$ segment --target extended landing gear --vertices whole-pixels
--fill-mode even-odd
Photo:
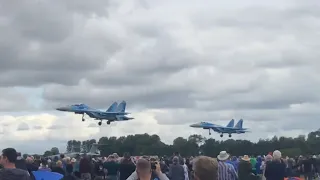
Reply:
[[[230,133],[229,135],[230,139],[232,136]]]
[[[84,114],[82,114],[82,121],[85,121],[84,116]]]
[[[209,128],[209,135],[211,135],[211,132]]]
[[[223,137],[223,134],[221,134],[220,137]]]
[[[107,124],[110,125],[111,121],[107,121]]]
[[[101,126],[102,125],[102,121],[101,121],[97,123],[99,124],[97,125]]]

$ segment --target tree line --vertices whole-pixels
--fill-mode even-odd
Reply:
[[[223,141],[211,138],[207,139],[198,134],[191,135],[187,138],[179,137],[175,138],[172,145],[166,144],[162,141],[158,135],[140,134],[117,137],[101,137],[97,142],[94,138],[86,141],[69,140],[67,143],[67,147],[66,152],[88,152],[92,144],[97,143],[100,151],[101,155],[106,156],[115,152],[121,155],[126,152],[136,156],[147,155],[169,156],[173,154],[173,152],[179,152],[183,156],[195,156],[200,154],[214,157],[218,155],[220,151],[225,150],[231,154],[236,156],[245,155],[265,155],[277,149],[281,151],[284,155],[291,156],[320,154],[320,130],[316,130],[318,131],[310,132],[307,136],[303,135],[294,138],[290,137],[279,137],[275,136],[270,139],[261,139],[257,142],[253,142],[246,140],[238,140],[230,139]],[[44,156],[59,154],[58,148],[54,147],[44,153]]]

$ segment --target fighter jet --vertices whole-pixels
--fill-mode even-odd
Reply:
[[[86,113],[90,118],[94,118],[94,120],[99,120],[98,125],[101,126],[103,120],[107,120],[107,124],[109,124],[114,121],[125,121],[135,119],[131,117],[127,117],[126,115],[131,113],[125,112],[126,107],[126,103],[127,102],[123,101],[119,104],[119,106],[117,102],[114,102],[105,112],[97,109],[92,108],[87,105],[83,104],[77,104],[65,107],[62,107],[56,108],[56,110],[69,112],[73,112],[76,114],[82,114],[82,121],[86,121],[84,117]]]
[[[209,135],[211,135],[210,129],[211,130],[213,130],[213,131],[221,134],[220,137],[223,137],[224,132],[225,133],[229,134],[229,137],[232,137],[232,134],[240,134],[248,132],[247,128],[242,128],[243,122],[243,121],[241,118],[238,123],[234,126],[234,120],[232,119],[228,124],[227,126],[222,126],[211,123],[206,122],[202,122],[195,124],[190,125],[190,127],[196,128],[200,128],[207,129],[209,130]]]

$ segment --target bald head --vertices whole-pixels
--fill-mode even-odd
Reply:
[[[136,166],[137,170],[141,170],[146,171],[151,170],[151,164],[148,160],[144,159],[139,159],[136,164]]]

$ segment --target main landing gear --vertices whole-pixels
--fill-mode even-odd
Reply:
[[[209,135],[211,135],[211,132],[209,128]]]
[[[232,136],[230,133],[229,135],[230,139]],[[222,137],[223,137],[223,133],[219,136]]]
[[[82,114],[82,121],[85,121],[84,116],[84,114]]]
[[[111,121],[109,120],[108,119],[107,124],[110,125]]]
[[[97,125],[101,126],[102,125],[102,121],[101,121],[97,123],[99,124]]]

